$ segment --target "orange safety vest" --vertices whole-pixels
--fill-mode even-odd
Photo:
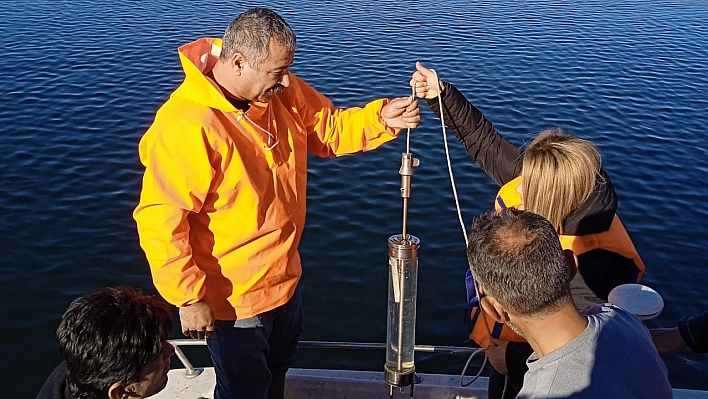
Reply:
[[[636,282],[640,281],[645,271],[645,267],[630,238],[616,214],[608,231],[580,236],[566,235],[559,235],[561,245],[563,249],[570,249],[577,255],[597,249],[604,249],[618,254],[626,258],[632,259],[639,271]],[[472,310],[473,328],[470,338],[482,347],[490,346],[490,336],[504,340],[519,342],[526,341],[503,324],[497,322],[478,307]],[[522,197],[519,189],[523,178],[519,176],[506,184],[499,190],[495,202],[495,209],[499,210],[511,207],[516,207],[522,204]]]

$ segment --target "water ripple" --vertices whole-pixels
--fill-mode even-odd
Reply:
[[[703,2],[658,0],[609,3],[602,1],[474,2],[455,0],[437,2],[380,0],[375,7],[362,1],[264,2],[284,15],[298,35],[298,52],[292,69],[340,106],[358,106],[378,97],[409,96],[408,82],[415,60],[437,69],[441,77],[454,83],[516,144],[526,143],[540,130],[556,126],[597,142],[620,197],[620,213],[648,267],[645,282],[662,293],[668,306],[654,325],[670,326],[679,318],[708,309],[705,247],[708,186],[701,183],[708,172],[707,128],[708,102],[708,6]],[[136,144],[158,108],[183,77],[175,48],[200,36],[220,36],[229,21],[249,4],[239,1],[222,4],[206,0],[133,2],[20,0],[0,10],[2,59],[0,121],[0,206],[6,212],[0,223],[0,235],[5,239],[0,287],[8,299],[0,314],[3,319],[1,352],[13,360],[15,368],[36,370],[17,377],[6,396],[27,397],[35,393],[58,360],[53,333],[68,301],[88,290],[107,285],[132,284],[154,293],[131,214],[139,193],[142,169],[137,158]],[[386,239],[401,229],[400,177],[397,172],[405,142],[398,140],[372,153],[334,160],[310,158],[307,226],[302,243],[307,339],[381,341],[385,340]],[[437,120],[424,108],[422,126],[412,133],[412,150],[422,161],[413,179],[408,231],[421,237],[418,343],[459,345],[458,329],[464,295],[461,278],[467,266]],[[466,224],[489,207],[496,188],[450,135],[451,155]],[[707,359],[683,352],[666,358],[673,385],[706,390]],[[331,366],[380,369],[382,358],[343,354]],[[419,358],[420,371],[457,373],[462,363],[434,357]],[[300,356],[298,363],[323,367],[316,354]]]

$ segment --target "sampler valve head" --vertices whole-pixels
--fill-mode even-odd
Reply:
[[[400,169],[399,174],[403,176],[413,176],[413,168],[419,166],[420,160],[416,158],[413,158],[411,153],[402,153],[402,164]]]

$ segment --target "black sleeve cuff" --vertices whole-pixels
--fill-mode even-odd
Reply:
[[[681,319],[679,322],[679,332],[689,348],[696,353],[708,353],[708,311],[701,314]]]

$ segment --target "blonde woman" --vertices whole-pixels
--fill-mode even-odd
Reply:
[[[411,82],[418,97],[426,99],[433,112],[441,117],[437,97],[441,93],[446,124],[480,167],[502,187],[495,200],[495,208],[517,207],[537,213],[550,221],[560,236],[563,248],[572,250],[577,257],[578,271],[571,283],[574,303],[580,310],[589,304],[606,302],[609,292],[619,284],[639,282],[645,267],[616,215],[617,197],[610,179],[602,167],[600,154],[591,142],[568,135],[559,130],[541,132],[524,151],[503,138],[481,112],[475,107],[452,85],[446,82],[438,83],[432,71],[417,63]],[[527,369],[525,361],[533,350],[526,342],[503,324],[496,323],[478,307],[472,313],[475,326],[470,337],[482,347],[492,347],[488,352],[493,369],[490,376],[489,399],[501,398],[505,383],[503,375],[509,375],[504,398],[514,398],[520,389]]]

